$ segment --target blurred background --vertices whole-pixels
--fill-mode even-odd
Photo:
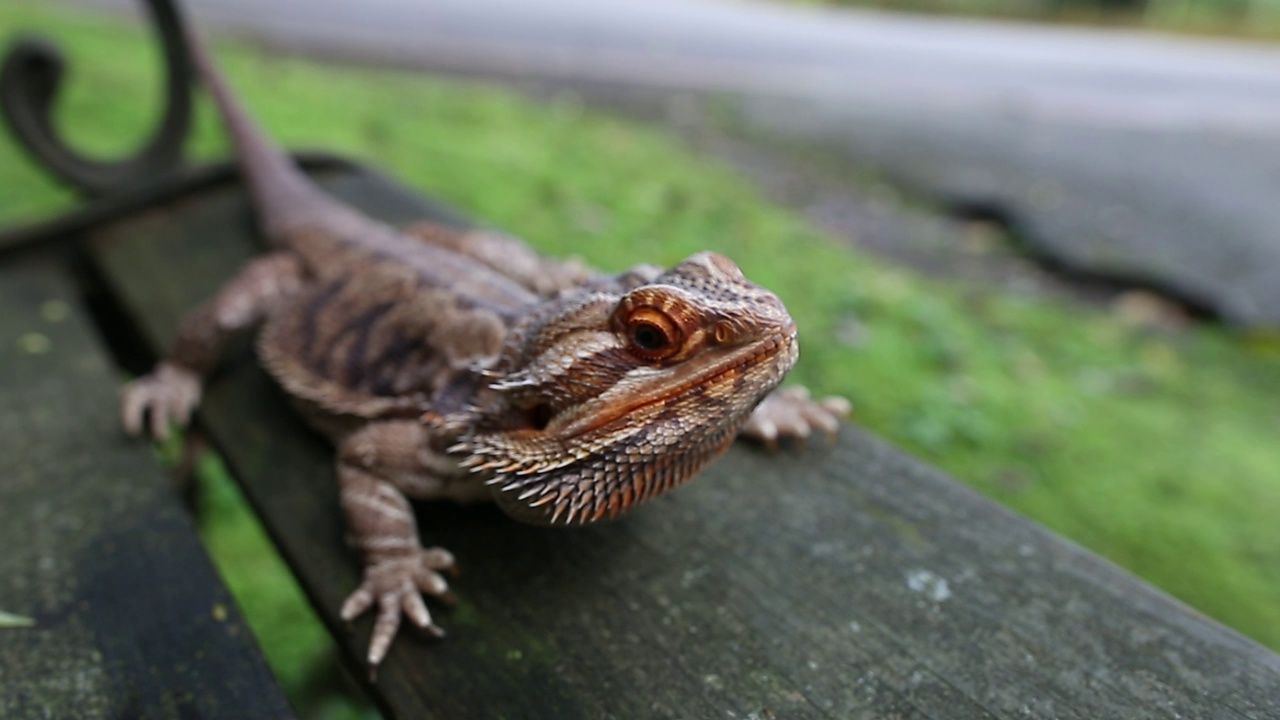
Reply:
[[[214,43],[234,86],[275,137],[289,145],[345,152],[551,253],[574,254],[611,271],[639,262],[671,263],[698,249],[720,250],[784,298],[800,325],[804,352],[796,377],[821,392],[848,395],[856,422],[944,469],[975,489],[1084,545],[1262,643],[1280,651],[1280,74],[1280,0],[757,0],[192,0],[184,4]],[[160,57],[135,6],[124,0],[11,0],[0,6],[0,36],[38,30],[64,44],[73,73],[59,112],[67,132],[82,148],[105,155],[123,152],[144,137],[159,108]],[[201,520],[206,539],[283,682],[308,717],[372,717],[341,679],[322,630],[213,456],[202,459]],[[0,224],[10,226],[57,214],[76,204],[0,133]],[[225,157],[227,144],[204,106],[191,152],[199,158]]]

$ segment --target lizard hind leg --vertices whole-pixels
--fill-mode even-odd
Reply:
[[[416,519],[405,494],[422,499],[449,498],[464,501],[488,498],[488,490],[445,457],[429,449],[430,431],[416,421],[387,421],[368,424],[341,441],[338,457],[338,473],[342,508],[347,519],[349,543],[363,554],[364,572],[360,586],[346,599],[339,613],[344,621],[351,621],[376,606],[377,614],[366,658],[374,671],[385,657],[406,614],[415,625],[433,635],[442,636],[445,632],[433,621],[422,594],[452,601],[443,573],[455,569],[454,557],[444,548],[424,548],[419,542]]]

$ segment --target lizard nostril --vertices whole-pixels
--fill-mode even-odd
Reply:
[[[732,341],[735,333],[733,327],[727,322],[720,322],[715,325],[712,336],[714,343],[721,345],[726,344]]]

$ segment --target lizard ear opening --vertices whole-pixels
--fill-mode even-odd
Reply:
[[[540,431],[545,430],[551,420],[553,415],[553,411],[549,403],[540,403],[528,409],[525,414],[526,420],[531,428]]]

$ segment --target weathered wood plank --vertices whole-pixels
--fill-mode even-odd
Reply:
[[[464,569],[454,586],[463,603],[452,610],[436,608],[451,636],[439,643],[406,632],[394,647],[376,686],[389,717],[634,718],[654,717],[903,718],[1280,718],[1280,657],[1189,609],[1126,573],[972,493],[948,478],[854,428],[834,447],[772,457],[740,447],[692,484],[614,524],[576,530],[529,529],[490,509],[427,504],[418,513],[427,540],[453,549]],[[334,612],[358,578],[356,560],[344,547],[329,450],[293,417],[283,396],[246,357],[240,357],[212,384],[202,418],[353,665],[358,667],[371,626],[367,618],[346,629]],[[241,192],[226,187],[100,232],[94,244],[102,267],[155,344],[167,342],[179,312],[207,296],[253,251],[247,206]],[[397,223],[429,216],[433,209],[378,178],[353,174],[331,183],[339,194]]]
[[[119,378],[86,320],[71,280],[49,260],[32,259],[0,266],[0,579],[0,610],[30,620],[30,627],[0,627],[0,718],[293,718],[237,611],[205,555],[188,517],[147,447],[127,442],[118,428],[115,393]]]

